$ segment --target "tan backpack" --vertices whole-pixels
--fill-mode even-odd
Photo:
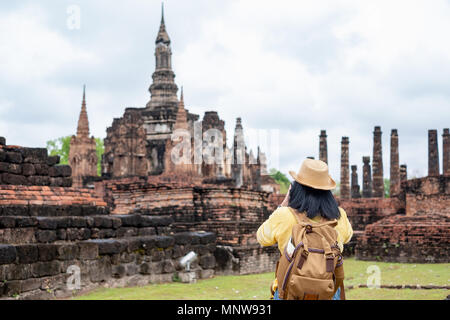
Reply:
[[[298,224],[293,227],[291,239],[286,246],[277,264],[276,276],[278,283],[278,291],[280,299],[289,300],[331,300],[338,288],[341,287],[341,299],[345,299],[343,284],[344,275],[343,258],[337,242],[337,232],[334,228],[337,224],[336,220],[329,221],[318,223],[312,222],[303,214],[299,213],[293,209],[289,208],[296,218]]]

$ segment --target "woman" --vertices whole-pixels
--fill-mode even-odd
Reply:
[[[343,244],[349,242],[353,234],[352,228],[345,211],[339,207],[335,199],[330,190],[335,188],[336,184],[329,175],[327,163],[319,160],[306,159],[303,163],[298,173],[291,171],[289,172],[294,180],[290,186],[285,198],[281,204],[259,228],[257,232],[257,240],[263,246],[270,246],[277,243],[281,254],[283,254],[285,247],[290,239],[293,226],[297,224],[297,221],[289,207],[297,210],[297,211],[306,215],[311,222],[319,222],[324,219],[328,220],[332,220],[336,219],[338,223],[335,228],[338,236],[337,240],[341,251],[343,250]],[[272,285],[272,290],[274,293],[274,299],[278,299],[278,286],[276,278]],[[339,299],[340,290],[338,290],[333,298],[335,300]]]

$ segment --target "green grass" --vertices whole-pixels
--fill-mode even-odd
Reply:
[[[211,279],[201,280],[194,284],[171,283],[167,284],[150,285],[142,287],[109,289],[102,288],[85,295],[77,297],[74,299],[91,300],[182,300],[186,299],[203,300],[241,300],[245,299],[254,300],[268,299],[270,284],[274,276],[272,272],[263,274],[236,276],[219,276]],[[380,267],[381,285],[400,285],[404,284],[413,285],[450,285],[450,264],[408,264],[360,261],[353,259],[346,259],[344,264],[346,276],[345,286],[366,284],[368,275],[366,271],[369,266],[374,265]],[[450,290],[440,289],[380,289],[356,288],[347,290],[346,295],[348,300],[393,300],[397,299],[410,300],[443,299],[450,294]]]

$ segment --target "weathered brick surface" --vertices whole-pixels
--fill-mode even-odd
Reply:
[[[366,227],[365,231],[356,247],[356,258],[364,260],[376,260],[402,262],[446,262],[450,261],[450,255],[448,249],[450,246],[450,215],[430,214],[425,215],[407,216],[398,215],[386,218]]]
[[[106,282],[111,286],[127,286],[144,285],[149,283],[173,281],[175,275],[183,270],[179,263],[179,258],[194,250],[198,255],[197,260],[191,264],[191,270],[195,272],[198,278],[208,277],[212,275],[217,264],[214,254],[216,247],[216,239],[214,234],[205,232],[186,232],[181,235],[176,234],[165,236],[137,237],[118,239],[108,239],[73,242],[62,242],[55,244],[0,245],[0,299],[17,295],[21,299],[47,299],[70,296],[72,292],[66,287],[66,282],[70,274],[68,267],[79,266],[81,273],[81,282],[82,288],[93,288]],[[134,282],[137,276],[140,283]]]
[[[113,208],[112,214],[127,214],[131,212],[139,212],[152,215],[172,215],[175,221],[183,221],[187,222],[212,220],[219,221],[237,220],[260,221],[266,217],[273,206],[269,199],[269,192],[249,190],[245,188],[231,188],[227,186],[208,184],[165,181],[158,177],[140,178],[136,177],[112,180],[96,183],[96,189],[101,189],[109,206]]]
[[[442,176],[433,176],[416,179],[412,179],[402,183],[402,187],[406,195],[406,215],[411,216],[417,214],[431,214],[435,213],[450,214],[450,176]]]
[[[69,206],[74,207],[78,206],[82,211],[84,207],[87,214],[89,206],[93,211],[100,210],[95,207],[106,207],[106,203],[94,193],[94,191],[86,189],[81,189],[41,186],[26,186],[2,185],[0,188],[0,208],[5,207],[23,206],[30,214],[28,215],[35,215],[33,207],[38,207],[38,210],[53,210],[49,207],[54,207],[56,213],[56,207]],[[77,215],[74,210],[70,211],[70,215]]]
[[[371,198],[373,190],[372,189],[372,173],[370,163],[370,156],[365,156],[361,159],[363,159],[363,181],[362,196],[365,198]]]
[[[429,130],[428,133],[428,176],[439,176],[439,159],[437,130]]]
[[[399,163],[398,134],[397,129],[392,129],[391,133],[390,158],[390,197],[397,196],[400,192],[400,170]]]
[[[380,199],[365,199],[346,203],[341,201],[341,206],[345,208],[354,229],[363,232],[358,237],[355,250],[357,258],[367,260],[376,260],[406,262],[446,262],[450,261],[448,250],[450,243],[450,177],[442,175],[404,181],[401,184],[401,193],[398,198]],[[395,213],[407,213],[400,215]]]
[[[323,161],[328,164],[328,154],[327,141],[327,137],[326,130],[321,130],[320,136],[319,137],[320,141],[319,146],[319,160]]]
[[[215,259],[217,264],[216,271],[217,274],[248,274],[275,271],[274,267],[280,256],[278,248],[274,246],[263,248],[258,245],[249,245],[247,246],[238,247],[226,246],[218,246],[214,253]]]
[[[445,128],[444,130],[443,128],[442,141],[442,146],[443,146],[442,150],[443,156],[442,155],[443,167],[443,174],[447,176],[450,176],[450,132],[449,128]]]
[[[340,182],[340,197],[344,199],[349,199],[351,194],[350,186],[349,163],[349,138],[347,137],[342,137],[341,146],[341,159]]]
[[[373,158],[372,165],[372,191],[373,189],[372,195],[373,197],[382,198],[384,197],[383,163],[382,150],[382,136],[381,127],[375,126],[373,134],[373,155],[372,160]]]
[[[359,199],[354,199],[350,200],[342,199],[338,199],[339,205],[345,210],[354,230],[363,230],[368,225],[388,216],[399,214],[404,214],[405,206],[404,202],[397,198],[363,198]]]
[[[0,144],[0,185],[33,185],[48,186],[69,187],[73,184],[71,176],[72,172],[71,167],[66,165],[58,165],[59,161],[59,156],[53,156],[49,157],[45,148],[30,148]]]

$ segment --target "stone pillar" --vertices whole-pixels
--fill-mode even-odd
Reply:
[[[239,188],[243,185],[244,181],[244,171],[243,171],[245,163],[245,144],[244,139],[243,128],[241,118],[237,118],[236,123],[234,139],[233,150],[232,177],[235,183],[235,187]]]
[[[438,143],[437,130],[429,130],[428,133],[428,176],[439,176],[439,164]]]
[[[370,157],[368,156],[364,156],[363,159],[363,185],[362,196],[365,198],[371,198],[372,196],[372,179],[371,172]]]
[[[359,186],[358,182],[357,166],[352,164],[351,168],[351,198],[361,198],[360,189],[360,184]]]
[[[402,164],[400,167],[400,182],[402,182],[407,180],[407,166],[406,164]]]
[[[340,198],[343,199],[349,199],[350,197],[349,166],[349,138],[347,137],[342,137],[341,146],[341,165],[340,188]]]
[[[384,197],[384,186],[383,171],[382,148],[382,132],[380,127],[376,126],[373,133],[374,134],[373,157],[373,192],[372,196],[375,197],[380,197],[380,198]]]
[[[327,147],[327,139],[326,130],[321,130],[320,138],[319,153],[319,160],[320,160],[328,164]]]
[[[443,140],[443,174],[446,176],[450,176],[450,137],[449,128],[445,128],[443,131],[443,136],[442,134]]]
[[[400,190],[400,174],[399,161],[398,140],[398,136],[397,129],[392,129],[391,133],[390,166],[390,197],[393,197],[399,194]]]

